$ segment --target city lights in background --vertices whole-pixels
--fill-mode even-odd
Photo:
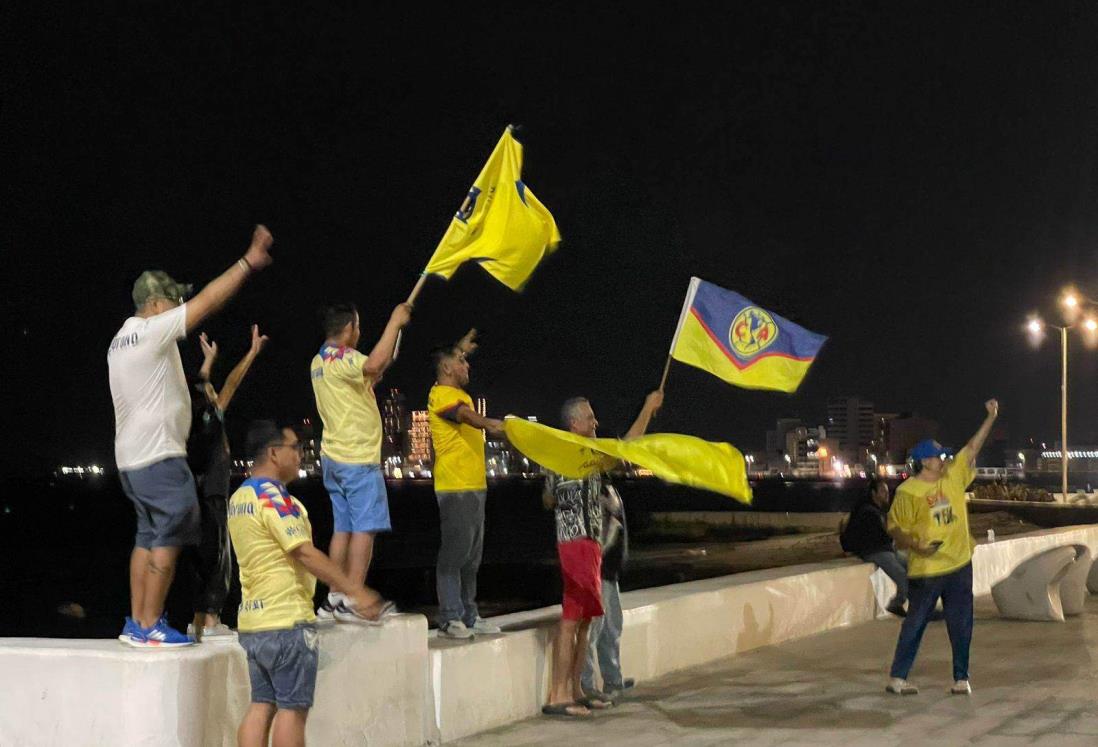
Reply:
[[[62,475],[68,475],[80,477],[97,477],[106,474],[105,468],[99,465],[88,465],[84,466],[57,466],[56,473]]]

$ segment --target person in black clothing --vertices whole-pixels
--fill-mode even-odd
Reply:
[[[873,563],[894,581],[898,591],[886,607],[886,611],[899,616],[904,616],[908,592],[907,569],[907,560],[896,551],[893,540],[886,530],[886,520],[891,501],[889,486],[882,480],[875,477],[870,480],[866,495],[853,508],[840,539],[844,550],[856,555],[864,561]]]
[[[205,333],[199,336],[204,358],[192,396],[193,415],[191,432],[187,447],[189,464],[196,478],[201,514],[201,541],[190,561],[195,573],[194,621],[188,626],[188,633],[198,641],[207,638],[229,637],[234,633],[220,621],[220,615],[229,590],[231,575],[231,556],[227,520],[231,459],[225,427],[225,412],[249,369],[268,339],[253,324],[250,348],[226,379],[219,393],[209,379],[218,353],[217,342],[210,342]]]

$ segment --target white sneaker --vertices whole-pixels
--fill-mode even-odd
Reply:
[[[952,687],[950,693],[956,695],[971,695],[972,691],[971,686],[968,680],[957,680]]]
[[[380,626],[384,624],[387,619],[399,613],[394,602],[384,601],[376,619],[369,619],[361,616],[343,600],[333,610],[334,617],[337,622],[363,625]]]
[[[498,634],[502,632],[500,627],[489,622],[482,618],[477,617],[472,629],[473,633],[477,635],[485,635]]]
[[[333,592],[328,594],[316,611],[317,623],[321,625],[333,624],[336,620],[334,613],[335,608],[342,602],[343,595]]]
[[[224,640],[235,639],[238,637],[237,633],[228,626],[220,622],[212,627],[203,626],[200,639],[204,641],[208,639],[217,639]],[[194,638],[199,639],[195,634],[195,627],[193,623],[189,623],[187,629],[187,634]]]
[[[439,627],[439,635],[445,637],[457,639],[471,639],[474,635],[474,631],[467,628],[463,622],[459,620],[451,620]]]
[[[919,692],[918,688],[902,678],[895,677],[891,679],[886,687],[886,691],[894,694],[903,695],[913,695]]]

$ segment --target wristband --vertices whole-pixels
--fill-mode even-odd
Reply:
[[[237,265],[241,267],[245,272],[246,275],[250,275],[252,273],[253,269],[251,265],[245,257],[241,257],[241,258],[237,260]]]

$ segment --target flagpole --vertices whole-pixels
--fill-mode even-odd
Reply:
[[[668,355],[658,390],[663,393],[668,376],[673,353],[683,325],[692,305],[700,279],[696,277],[691,277],[686,296],[681,310],[679,319],[669,349]]]
[[[428,274],[424,272],[421,273],[406,302],[409,306],[414,306],[415,301],[425,284]],[[392,359],[395,361],[398,357],[402,340],[403,330],[399,330],[394,347]]]

